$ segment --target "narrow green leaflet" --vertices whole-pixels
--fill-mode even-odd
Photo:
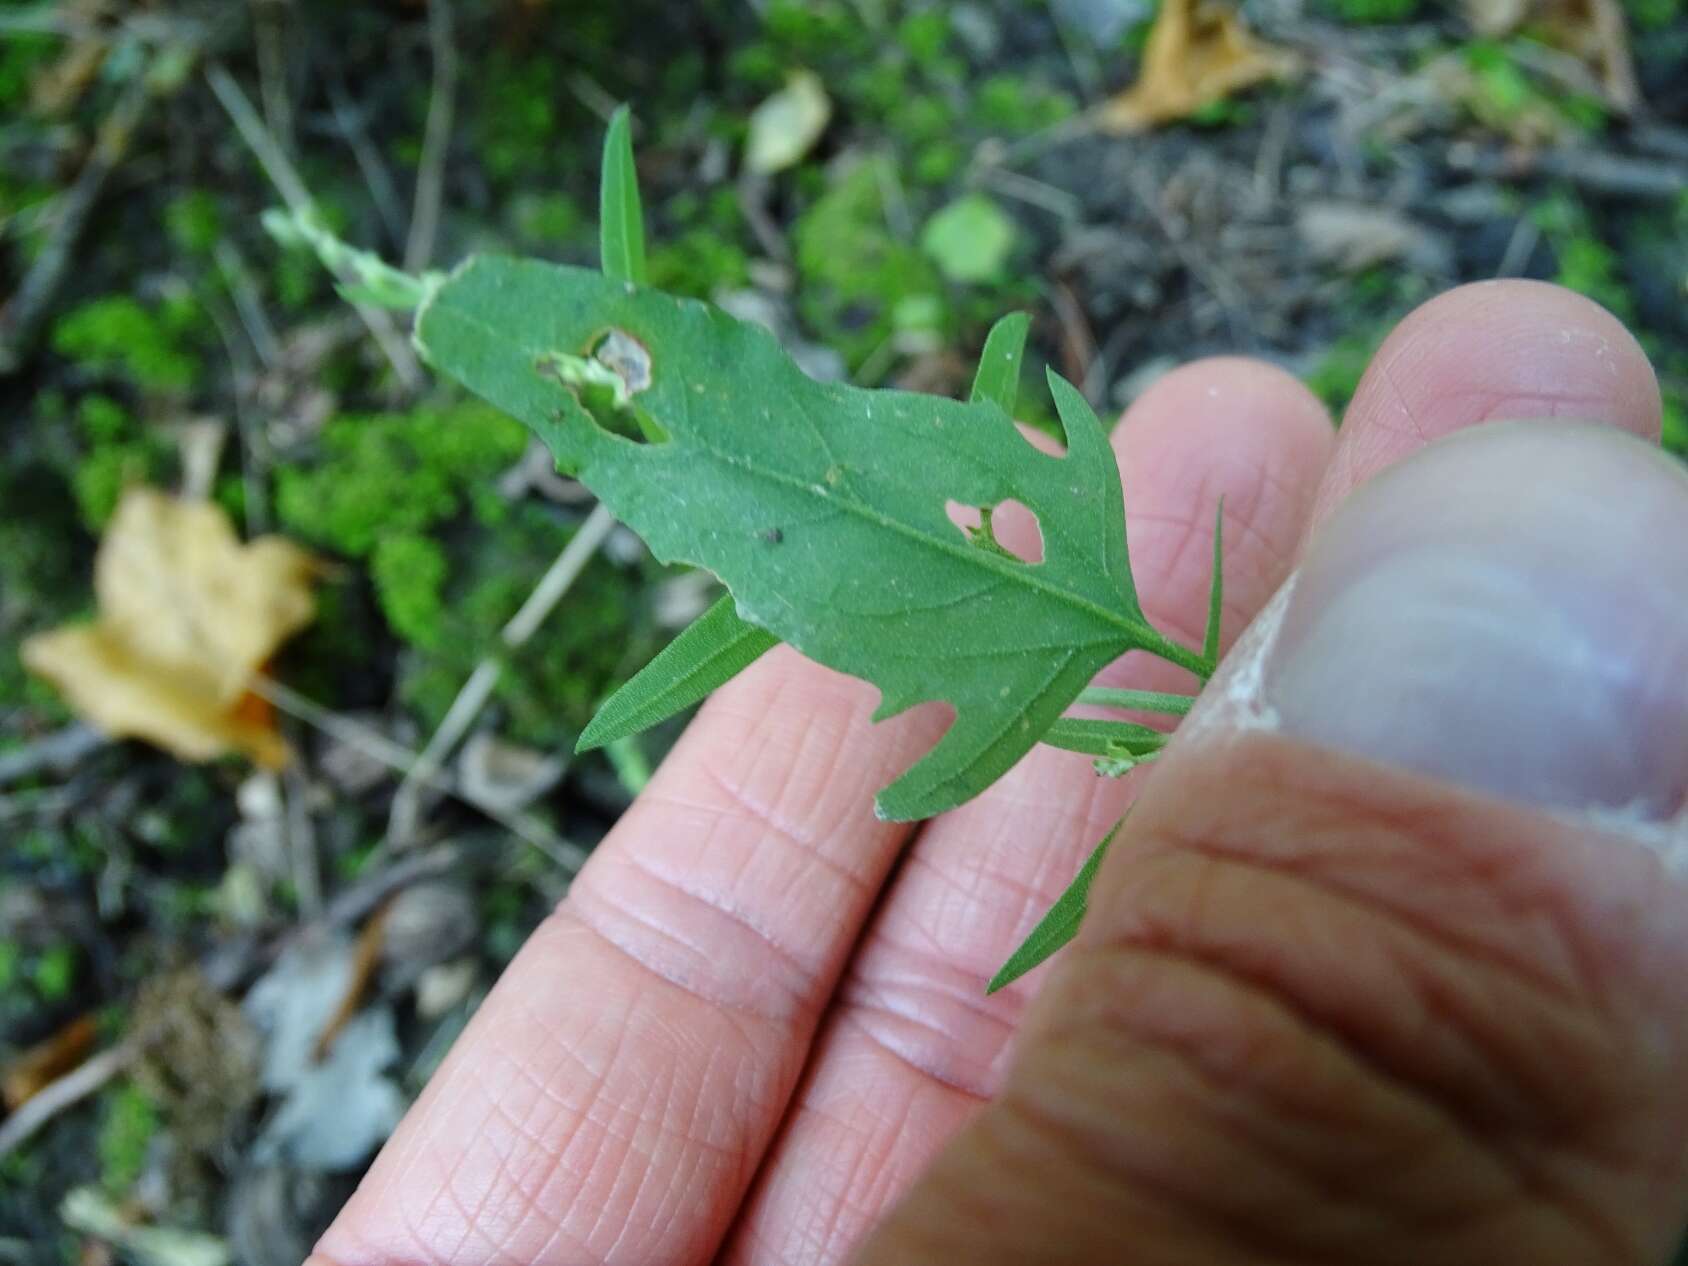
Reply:
[[[1137,755],[1156,750],[1165,745],[1171,735],[1148,727],[1125,722],[1099,719],[1061,717],[1042,736],[1041,742],[1061,749],[1094,756]]]
[[[999,319],[992,327],[987,337],[971,389],[970,401],[992,401],[1011,417],[1015,416],[1019,387],[1021,365],[1029,327],[1029,317],[1024,313],[1013,313]]]
[[[1207,621],[1203,644],[1202,657],[1208,667],[1203,678],[1210,676],[1217,666],[1220,646],[1223,595],[1222,576],[1223,547],[1222,542],[1223,517],[1223,497],[1217,507],[1213,543],[1212,574]]]
[[[629,107],[623,105],[614,112],[605,138],[600,194],[600,226],[602,271],[607,278],[641,284],[647,280],[642,208],[631,141],[631,120]]]
[[[1108,849],[1125,821],[1123,817],[1096,846],[1070,885],[987,985],[986,994],[996,992],[1036,967],[1072,940],[1079,928],[1086,911],[1090,887]]]
[[[691,624],[657,656],[601,706],[580,737],[576,751],[592,750],[641,731],[697,703],[777,643],[776,637],[739,619],[730,596],[721,598]]]
[[[926,817],[959,804],[987,786],[1029,749],[1106,663],[1138,647],[1200,672],[1201,658],[1155,631],[1141,611],[1129,571],[1119,474],[1102,426],[1076,389],[1053,374],[1050,383],[1069,447],[1063,458],[1034,450],[995,401],[968,402],[812,381],[783,353],[770,333],[710,308],[583,269],[485,256],[467,262],[436,290],[417,315],[416,338],[431,364],[529,425],[549,445],[561,468],[577,476],[663,560],[706,566],[730,587],[740,615],[819,662],[876,684],[882,719],[929,699],[951,704],[956,719],[935,748],[879,795],[878,810],[894,820]],[[1045,559],[1034,565],[970,539],[947,517],[946,502],[984,508],[1012,499],[1028,507],[1040,521]],[[631,412],[648,442],[615,433]]]
[[[1106,706],[1120,709],[1178,716],[1187,715],[1195,701],[1195,696],[1172,693],[1102,687],[1087,688],[1080,696],[1079,703]]]

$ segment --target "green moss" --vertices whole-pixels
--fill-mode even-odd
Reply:
[[[942,6],[932,5],[907,15],[898,25],[896,34],[897,42],[916,64],[929,72],[946,70],[946,56],[950,34],[950,21]]]
[[[72,478],[72,488],[84,523],[94,532],[100,532],[111,517],[125,488],[134,484],[154,482],[158,468],[155,455],[147,445],[105,445],[91,452],[78,465]]]
[[[353,557],[367,556],[384,534],[417,534],[462,510],[467,488],[508,466],[525,450],[526,432],[517,422],[483,404],[468,402],[441,409],[421,409],[406,414],[344,415],[331,421],[322,433],[323,458],[314,468],[286,467],[277,472],[276,512],[291,533]]]
[[[14,32],[0,39],[0,113],[11,119],[21,117],[28,108],[33,80],[59,53],[61,41],[49,32]]]
[[[1076,104],[1069,94],[1044,86],[1018,75],[1000,73],[988,77],[979,84],[973,97],[972,112],[986,127],[994,131],[1011,134],[1024,134],[1050,126],[1071,116],[1076,110]]]
[[[894,333],[894,314],[910,300],[942,300],[942,287],[934,265],[913,245],[893,237],[885,222],[884,191],[894,176],[883,156],[862,161],[797,220],[793,231],[797,263],[803,279],[799,300],[801,314],[813,330],[838,350],[853,367],[858,366]]]
[[[205,189],[190,189],[175,196],[165,205],[164,218],[166,230],[171,240],[178,249],[189,255],[206,255],[212,252],[223,233],[221,214],[216,199]]]
[[[16,986],[21,976],[21,967],[22,951],[16,943],[9,941],[0,941],[0,995],[4,995]]]
[[[1419,0],[1324,0],[1323,7],[1339,20],[1353,24],[1364,25],[1398,23],[1410,20],[1416,16],[1419,8]]]
[[[657,646],[643,624],[637,578],[599,558],[590,564],[537,635],[508,657],[494,696],[503,713],[501,731],[520,741],[551,748],[572,741],[608,690],[642,665]],[[497,529],[477,534],[452,572],[457,583],[448,582],[441,621],[446,633],[430,653],[405,658],[398,685],[400,696],[426,728],[438,724],[467,676],[483,656],[501,652],[499,630],[516,611],[574,530],[561,528],[547,508],[523,504]]]
[[[180,335],[187,323],[182,320],[179,308],[172,305],[155,314],[128,295],[114,295],[84,303],[61,318],[53,328],[52,341],[55,351],[92,372],[123,376],[145,391],[186,392],[195,387],[200,371],[199,360],[181,346]]]
[[[150,1146],[160,1127],[158,1110],[153,1100],[131,1081],[126,1080],[104,1096],[104,1106],[96,1144],[102,1186],[114,1196],[124,1196],[139,1178],[145,1166]]]
[[[70,486],[84,525],[95,535],[104,529],[124,489],[134,483],[159,482],[169,462],[169,446],[111,397],[92,392],[78,402],[75,415],[76,428],[88,445],[70,471]]]
[[[1567,126],[1586,131],[1600,130],[1608,120],[1606,106],[1587,94],[1568,93],[1539,84],[1510,44],[1489,40],[1472,40],[1460,49],[1473,78],[1474,90],[1463,103],[1479,123],[1499,130],[1526,135],[1562,130]]]
[[[35,961],[31,969],[31,981],[35,991],[45,1002],[59,1002],[68,997],[77,977],[77,956],[75,948],[67,943],[48,947]]]
[[[561,129],[557,109],[569,91],[562,81],[562,65],[554,59],[540,56],[518,58],[502,53],[488,55],[483,73],[478,79],[479,108],[476,117],[479,155],[487,171],[495,180],[506,181],[532,172],[536,167],[547,169]]]
[[[1672,25],[1681,20],[1685,11],[1684,0],[1625,0],[1624,6],[1637,27],[1644,31],[1659,30]]]
[[[855,57],[870,51],[872,36],[849,5],[837,0],[773,0],[767,6],[763,18],[764,37],[785,59],[811,62],[839,57]]]
[[[1339,417],[1351,399],[1361,379],[1387,332],[1380,329],[1345,336],[1330,346],[1315,367],[1305,375],[1306,385]]]
[[[748,282],[749,257],[737,240],[705,226],[684,231],[676,237],[653,244],[648,257],[650,284],[673,293],[706,298],[719,287],[741,287]]]
[[[444,587],[448,571],[444,551],[434,539],[420,534],[396,533],[381,537],[370,558],[371,575],[383,613],[395,634],[418,648],[431,649],[439,647],[445,627]]]
[[[1531,219],[1542,232],[1554,253],[1556,265],[1555,282],[1598,302],[1624,321],[1634,321],[1634,299],[1621,275],[1621,262],[1617,253],[1600,238],[1588,209],[1573,195],[1567,193],[1554,196],[1537,204],[1530,212]]]
[[[1663,398],[1661,443],[1666,450],[1688,459],[1688,393],[1666,390]]]
[[[576,202],[564,194],[527,192],[510,200],[508,215],[514,234],[526,243],[552,245],[569,244],[595,232],[595,226],[581,210]]]

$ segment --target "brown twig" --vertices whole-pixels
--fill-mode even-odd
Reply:
[[[53,1082],[0,1123],[0,1160],[19,1148],[56,1116],[95,1093],[132,1063],[139,1050],[139,1045],[125,1042],[96,1055],[71,1072]]]
[[[313,1049],[312,1060],[319,1063],[326,1058],[340,1034],[358,1012],[379,968],[385,940],[385,920],[392,903],[390,898],[375,909],[360,932],[355,946],[350,977],[339,1002],[318,1037]]]

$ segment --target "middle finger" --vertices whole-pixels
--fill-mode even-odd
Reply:
[[[1070,881],[1086,854],[1123,810],[1134,780],[1099,780],[1086,757],[1039,747],[981,798],[929,824],[870,929],[837,1005],[816,1041],[810,1067],[723,1259],[742,1262],[826,1262],[841,1258],[995,1083],[1002,1055],[1029,991],[1023,983],[986,999],[982,984]],[[1199,644],[1206,612],[1214,505],[1226,502],[1226,631],[1235,634],[1280,584],[1289,567],[1330,452],[1333,430],[1321,406],[1293,378],[1253,361],[1229,359],[1192,364],[1160,380],[1128,413],[1113,437],[1125,483],[1131,556],[1145,611],[1158,628],[1186,644]],[[1118,685],[1191,689],[1188,675],[1132,654],[1109,674]]]

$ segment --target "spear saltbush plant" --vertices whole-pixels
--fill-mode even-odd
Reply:
[[[1048,382],[1066,440],[1064,456],[1031,446],[1012,421],[1028,318],[1008,315],[990,331],[968,402],[810,380],[767,332],[708,305],[650,289],[626,109],[614,116],[606,139],[601,191],[602,271],[493,256],[472,257],[450,274],[406,275],[336,240],[309,217],[271,215],[272,232],[311,244],[354,298],[415,310],[414,342],[427,363],[527,425],[552,450],[560,470],[582,481],[663,560],[709,569],[729,591],[601,708],[579,741],[585,750],[637,732],[697,702],[782,640],[814,660],[873,683],[882,695],[876,721],[930,700],[950,704],[955,718],[938,743],[876,797],[876,812],[897,821],[932,817],[979,794],[1039,742],[1093,756],[1099,773],[1116,776],[1159,755],[1168,734],[1127,720],[1065,717],[1074,704],[1182,716],[1193,696],[1090,687],[1098,672],[1128,650],[1146,651],[1207,680],[1217,663],[1221,593],[1218,533],[1205,644],[1189,649],[1156,630],[1142,612],[1129,564],[1120,476],[1103,425],[1074,386],[1052,372]],[[988,985],[993,991],[1031,969],[1072,937],[1114,827],[1032,934]],[[1035,514],[1044,543],[1041,561],[1021,559],[996,540],[991,512],[1011,500]],[[976,507],[978,526],[958,529],[946,506]]]

